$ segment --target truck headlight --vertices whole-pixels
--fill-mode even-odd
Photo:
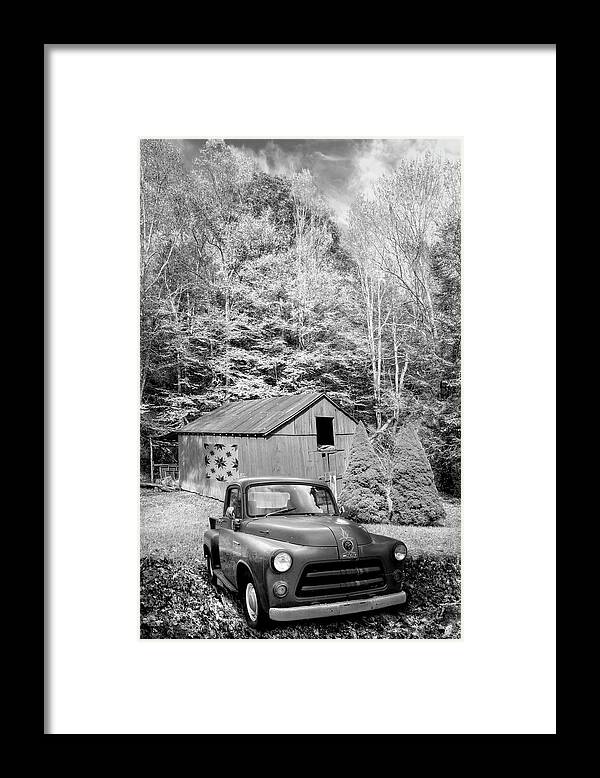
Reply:
[[[396,561],[400,561],[404,560],[407,554],[407,547],[403,542],[399,542],[394,548],[394,557]]]
[[[291,568],[292,564],[292,558],[290,554],[284,551],[280,551],[275,554],[272,559],[272,564],[274,569],[278,572],[286,572]]]

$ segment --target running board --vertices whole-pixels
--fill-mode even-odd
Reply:
[[[220,568],[214,568],[213,572],[217,580],[223,587],[232,592],[236,592],[237,590],[224,575]]]

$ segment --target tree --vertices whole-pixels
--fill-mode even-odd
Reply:
[[[387,417],[397,421],[406,410],[405,382],[416,374],[421,378],[423,355],[435,361],[438,335],[435,309],[431,286],[429,248],[436,235],[437,219],[444,204],[444,162],[431,153],[415,159],[401,159],[396,170],[381,177],[375,184],[370,194],[358,196],[351,210],[346,242],[357,267],[364,307],[367,342],[369,347],[375,416],[379,428]]]
[[[142,366],[140,377],[140,393],[143,401],[146,388],[146,382],[156,359],[161,327],[164,317],[163,307],[168,296],[171,302],[176,290],[165,295],[165,281],[170,265],[174,264],[184,243],[184,228],[186,213],[182,205],[186,183],[186,174],[181,153],[166,140],[143,140],[141,144],[140,188],[140,246],[141,350]],[[169,306],[169,317],[174,310]]]
[[[364,425],[360,422],[356,428],[348,461],[344,475],[344,485],[339,497],[340,503],[344,505],[346,517],[361,523],[380,523],[388,519],[388,506],[386,490],[386,478],[380,462],[370,442]]]
[[[232,366],[231,349],[235,334],[235,313],[232,309],[234,283],[243,265],[250,257],[252,240],[260,241],[261,236],[256,234],[255,223],[244,204],[244,193],[253,173],[253,166],[243,154],[220,141],[208,141],[194,162],[194,182],[197,189],[197,216],[204,228],[204,248],[214,268],[216,282],[219,286],[223,301],[222,339],[220,377],[224,386],[224,400],[230,399],[230,390]],[[264,221],[258,228],[258,233],[268,224]]]
[[[423,525],[432,524],[444,518],[445,514],[442,503],[436,488],[432,470],[420,440],[413,426],[407,423],[397,429],[393,440],[391,454],[391,481],[390,496],[392,508],[391,520],[400,524],[410,524]]]
[[[423,421],[427,438],[424,442],[440,489],[454,495],[460,496],[461,464],[460,418],[461,386],[461,322],[460,289],[460,251],[461,241],[460,214],[455,213],[450,215],[441,228],[440,240],[432,248],[432,276],[434,280],[434,297],[438,314],[439,327],[440,383],[439,395],[429,408],[424,409]]]
[[[152,140],[141,142],[140,195],[140,376],[142,449],[147,438],[161,435],[228,400],[250,399],[308,390],[325,391],[367,424],[375,424],[379,459],[388,464],[394,428],[408,422],[417,423],[440,489],[457,495],[460,486],[460,169],[427,155],[399,162],[397,169],[377,180],[372,192],[355,200],[347,226],[339,223],[309,171],[278,177],[259,171],[252,155],[220,141],[207,141],[190,163],[176,141]],[[385,476],[374,481],[385,485]]]
[[[379,178],[370,192],[357,197],[351,210],[345,245],[356,267],[362,302],[365,342],[368,347],[372,390],[371,405],[379,433],[410,421],[423,425],[425,445],[441,487],[456,494],[458,489],[460,449],[457,434],[460,424],[460,378],[456,354],[460,339],[460,228],[460,166],[427,153],[418,157],[401,159],[394,171]]]

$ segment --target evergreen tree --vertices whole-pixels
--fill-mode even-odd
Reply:
[[[391,484],[390,496],[392,505],[392,520],[400,524],[426,525],[435,523],[444,517],[444,509],[435,485],[433,472],[417,433],[411,424],[403,424],[397,431],[393,442]]]
[[[355,432],[348,462],[344,475],[344,484],[340,497],[340,503],[344,505],[346,517],[361,523],[380,523],[388,519],[388,506],[385,486],[386,480],[381,464],[369,440],[364,426],[361,421],[357,427]]]
[[[461,393],[461,361],[460,256],[461,237],[460,216],[449,219],[442,227],[440,240],[434,248],[432,270],[436,285],[434,300],[437,305],[440,337],[440,356],[442,357],[438,400],[431,407],[431,413],[425,415],[423,421],[428,429],[429,439],[424,441],[439,489],[460,497],[461,433],[460,411]]]

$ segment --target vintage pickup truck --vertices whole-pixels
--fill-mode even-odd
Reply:
[[[402,605],[408,600],[403,587],[404,565],[407,549],[404,543],[381,535],[368,532],[355,523],[343,518],[343,507],[339,508],[332,492],[323,482],[292,478],[263,477],[259,478],[242,478],[229,484],[226,490],[222,517],[209,517],[210,528],[204,533],[203,546],[209,580],[239,594],[246,619],[251,628],[261,630],[273,623],[343,615]]]

